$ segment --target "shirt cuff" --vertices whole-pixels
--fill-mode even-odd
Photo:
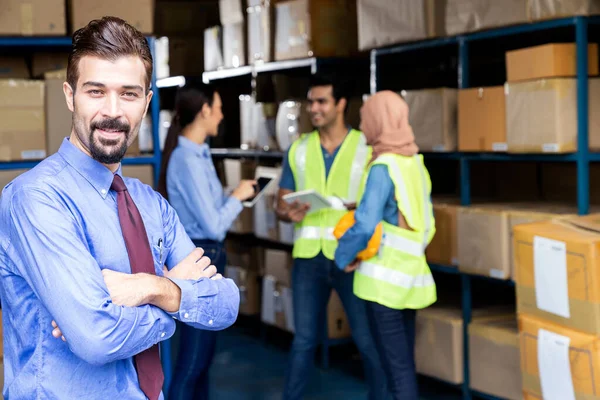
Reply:
[[[152,313],[156,315],[155,316],[158,321],[159,329],[157,333],[157,337],[155,343],[158,343],[170,339],[174,335],[176,328],[175,322],[171,319],[166,317],[164,312],[161,310],[152,309]]]
[[[226,206],[230,209],[231,209],[232,213],[237,214],[238,214],[242,211],[244,207],[241,201],[238,199],[234,197],[230,196],[228,198]]]
[[[197,281],[172,278],[168,278],[180,288],[181,294],[180,306],[178,311],[173,313],[168,313],[174,318],[184,322],[191,322],[197,320],[198,298],[196,291],[195,284]]]

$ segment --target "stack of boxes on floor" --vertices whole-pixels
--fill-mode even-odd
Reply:
[[[56,152],[60,146],[63,138],[69,135],[71,130],[71,114],[66,105],[62,86],[66,76],[68,52],[36,52],[24,56],[20,53],[5,53],[0,58],[0,161],[23,161],[40,160]],[[71,0],[70,6],[71,29],[67,30],[66,4],[64,0],[44,0],[23,2],[18,0],[6,0],[7,6],[0,15],[0,35],[11,36],[63,36],[81,27],[92,19],[107,15],[114,15],[125,19],[146,34],[154,32],[154,2],[150,0],[137,0],[126,2],[110,0],[92,6],[83,0]],[[148,165],[123,166],[124,175],[139,179],[153,186],[153,167]],[[127,156],[141,155],[140,140],[144,138],[151,143],[151,134],[148,130],[148,124],[143,124],[139,139],[128,149]],[[26,170],[0,170],[0,188],[4,186]]]

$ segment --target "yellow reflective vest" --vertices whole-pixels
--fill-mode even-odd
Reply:
[[[378,157],[369,168],[375,165],[385,165],[393,182],[399,211],[405,219],[411,231],[383,221],[383,237],[379,252],[376,256],[361,263],[354,276],[354,292],[359,298],[377,303],[393,309],[421,309],[429,306],[437,300],[436,287],[433,277],[425,257],[425,250],[435,234],[435,223],[430,195],[431,191],[431,182],[429,174],[424,164],[422,154],[409,157],[392,154],[385,154]],[[359,194],[360,200],[368,174],[365,174]]]
[[[337,244],[333,231],[338,222],[346,212],[343,203],[353,203],[357,201],[358,194],[364,173],[372,154],[372,149],[366,144],[366,140],[361,131],[351,129],[340,148],[332,165],[327,178],[320,139],[318,131],[304,134],[290,146],[288,159],[295,181],[296,191],[314,189],[329,200],[334,206],[330,208],[308,213],[300,223],[296,224],[293,254],[293,258],[315,258],[321,251],[328,259],[333,260]]]

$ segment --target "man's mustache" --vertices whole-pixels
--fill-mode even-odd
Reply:
[[[98,129],[112,131],[123,131],[128,134],[131,128],[129,124],[118,119],[107,119],[91,123],[91,131]]]

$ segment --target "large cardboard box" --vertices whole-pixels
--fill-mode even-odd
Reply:
[[[232,190],[239,185],[241,180],[254,179],[256,164],[255,162],[242,160],[226,159],[224,160],[225,176],[225,185],[228,190]],[[254,213],[252,208],[244,208],[229,230],[231,232],[242,234],[252,233],[254,230]]]
[[[257,315],[260,311],[260,288],[256,271],[246,269],[229,262],[228,263],[225,272],[225,276],[233,280],[240,290],[240,305],[239,312],[243,315]]]
[[[408,91],[403,91],[400,93],[407,103],[410,110],[409,117],[409,121],[415,136],[415,140],[421,151],[447,152],[456,150],[457,146],[457,90],[448,88],[439,88],[437,89],[432,89]]]
[[[577,68],[576,45],[573,43],[553,43],[510,51],[505,54],[506,60],[507,82],[515,82],[556,77],[560,78],[571,77],[575,77],[577,73]],[[598,45],[594,43],[588,45],[588,75],[593,76],[598,75],[599,68],[598,61]]]
[[[0,79],[30,79],[30,73],[25,60],[23,57],[13,56],[0,56]]]
[[[479,392],[489,394],[503,399],[518,400],[522,399],[519,335],[516,314],[505,319],[476,319],[468,326],[469,338],[469,357],[470,387]]]
[[[278,282],[286,286],[291,286],[291,275],[293,259],[290,252],[279,250],[267,249],[265,252],[265,264],[264,271],[265,275],[271,276]]]
[[[248,47],[248,60],[250,64],[254,64],[273,61],[274,53],[274,37],[275,27],[273,5],[276,0],[248,0],[247,17]]]
[[[126,21],[144,34],[149,34],[154,32],[154,0],[130,0],[126,1],[118,0],[111,0],[95,1],[91,2],[87,0],[70,0],[72,30],[74,31],[86,25],[92,20],[101,18],[105,16],[113,16],[118,17]]]
[[[504,87],[495,87],[477,88],[460,90],[458,94],[458,151],[507,151],[506,134],[506,119]]]
[[[45,86],[44,81],[14,80],[0,80],[0,160],[5,161],[42,159],[46,157],[46,143],[44,102]]]
[[[152,165],[122,165],[122,172],[123,176],[128,177],[134,178],[140,180],[141,182],[154,188],[154,169]]]
[[[463,207],[458,210],[457,222],[458,238],[458,265],[460,271],[468,273],[492,277],[498,279],[508,279],[510,275],[509,246],[509,232],[508,211],[505,207],[491,205],[481,206]]]
[[[519,321],[523,395],[526,400],[547,398],[564,399],[600,399],[599,385],[600,379],[600,338],[556,325],[538,318],[534,318],[526,314],[520,314]]]
[[[573,152],[577,150],[577,82],[575,78],[554,78],[514,83],[509,83],[505,85],[507,143],[509,152],[522,153],[560,153]],[[600,113],[590,112],[588,117],[589,131],[589,147],[593,150],[600,149]],[[589,96],[589,109],[594,110],[600,108],[600,79],[594,78],[588,80]]]
[[[516,271],[517,297],[518,312],[528,314],[567,327],[596,335],[600,335],[600,259],[599,255],[600,245],[600,214],[592,214],[584,217],[567,218],[559,220],[519,225],[514,227],[514,255]]]
[[[459,201],[449,202],[438,202],[434,198],[433,207],[436,229],[435,235],[431,242],[426,249],[426,258],[429,263],[435,263],[449,266],[454,265],[458,265],[458,242],[457,215],[459,207]]]
[[[276,35],[275,44],[275,60],[283,60],[310,57],[340,57],[349,56],[357,51],[357,25],[356,2],[343,0],[289,0],[275,4]]]
[[[68,66],[68,53],[62,53],[34,53],[32,59],[32,76],[37,78],[38,77],[43,77],[45,73],[50,72],[62,70],[66,70]]]
[[[455,35],[491,28],[518,24],[527,22],[527,0],[505,0],[501,1],[489,0],[447,0],[445,20],[446,30],[447,35]]]
[[[295,332],[292,290],[289,286],[283,285],[270,275],[263,276],[262,289],[261,316],[262,322],[269,325],[275,326],[281,329],[292,333]]]
[[[528,0],[528,11],[529,15],[532,20],[540,20],[558,18],[580,15],[589,15],[600,14],[600,3],[596,0]]]
[[[0,4],[0,35],[39,36],[63,36],[67,33],[66,24],[66,4],[64,0],[3,0]]]
[[[222,25],[235,24],[241,23],[245,21],[246,0],[219,0],[219,10],[220,22]]]
[[[368,50],[402,42],[412,41],[441,36],[445,34],[444,20],[445,14],[445,1],[433,0],[358,0],[357,4],[358,24],[358,46],[360,50]]]
[[[327,313],[327,327],[328,337],[331,339],[339,339],[346,338],[351,336],[351,331],[348,318],[340,298],[335,289],[331,294],[328,304]]]
[[[69,137],[72,129],[72,112],[68,109],[63,89],[63,84],[66,80],[66,70],[50,72],[45,74],[45,82],[46,86],[45,95],[46,126],[47,154],[52,155],[58,151],[65,137]]]

